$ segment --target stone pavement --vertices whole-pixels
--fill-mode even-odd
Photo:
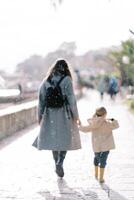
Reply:
[[[126,107],[119,98],[114,102],[110,100],[108,96],[104,96],[104,101],[100,102],[98,93],[94,91],[85,91],[85,95],[83,99],[79,100],[78,104],[80,116],[83,124],[86,124],[86,119],[91,117],[96,107],[102,105],[106,107],[108,111],[108,117],[117,118],[121,127],[114,132],[116,145],[116,149],[111,152],[108,160],[108,164],[106,169],[105,184],[100,185],[94,178],[94,170],[92,162],[93,158],[91,143],[90,133],[87,134],[81,133],[82,149],[80,150],[68,152],[66,158],[64,165],[65,173],[65,177],[62,179],[58,179],[54,171],[54,164],[51,152],[49,151],[39,151],[34,148],[31,145],[39,130],[39,127],[35,125],[24,131],[17,133],[13,136],[4,140],[0,144],[0,200],[14,199],[21,200],[63,200],[134,200],[134,133],[134,117],[131,115]]]

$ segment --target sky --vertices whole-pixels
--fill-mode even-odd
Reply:
[[[64,41],[69,42],[75,41],[77,45],[76,53],[80,55],[89,50],[118,45],[123,41],[134,37],[129,31],[129,27],[134,31],[134,0],[63,0],[63,3],[59,6],[57,0],[0,0],[0,70],[5,70],[11,72],[15,69],[16,65],[26,59],[35,54],[45,56],[48,52],[56,50]],[[56,9],[51,5],[54,1],[57,5]]]

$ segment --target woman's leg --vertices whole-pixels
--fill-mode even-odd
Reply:
[[[58,160],[58,151],[52,151],[53,156],[55,163],[56,164]]]
[[[63,177],[64,175],[63,163],[66,155],[67,151],[59,151],[58,154],[58,160],[56,164],[56,172],[59,177]]]
[[[60,151],[59,153],[58,164],[63,165],[63,164],[67,151]]]

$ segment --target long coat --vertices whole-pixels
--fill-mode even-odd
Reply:
[[[108,151],[115,148],[115,144],[113,135],[112,130],[116,129],[120,126],[119,125],[117,120],[112,120],[114,121],[104,119],[104,117],[95,117],[93,118],[88,120],[89,125],[85,126],[81,126],[80,129],[81,131],[86,132],[92,132],[92,143],[93,151],[96,152],[101,152]]]
[[[73,89],[71,77],[67,76],[61,81],[60,85],[62,92],[63,96],[66,97],[67,101],[66,102],[62,108],[47,108],[45,104],[45,97],[47,88],[50,87],[50,83],[48,81],[44,81],[41,85],[39,92],[38,116],[39,122],[41,119],[40,127],[40,131],[38,136],[35,140],[33,144],[33,146],[40,150],[48,150],[63,151],[80,149],[81,147],[80,137],[78,127],[76,121],[79,117],[77,107],[76,101]],[[55,75],[52,79],[53,83],[55,84],[60,80],[61,76],[59,75]]]

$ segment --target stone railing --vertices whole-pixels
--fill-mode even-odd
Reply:
[[[30,102],[26,103],[25,103],[18,105],[9,107],[5,109],[0,110],[0,139],[1,139],[25,128],[37,122],[37,100],[33,101]]]

